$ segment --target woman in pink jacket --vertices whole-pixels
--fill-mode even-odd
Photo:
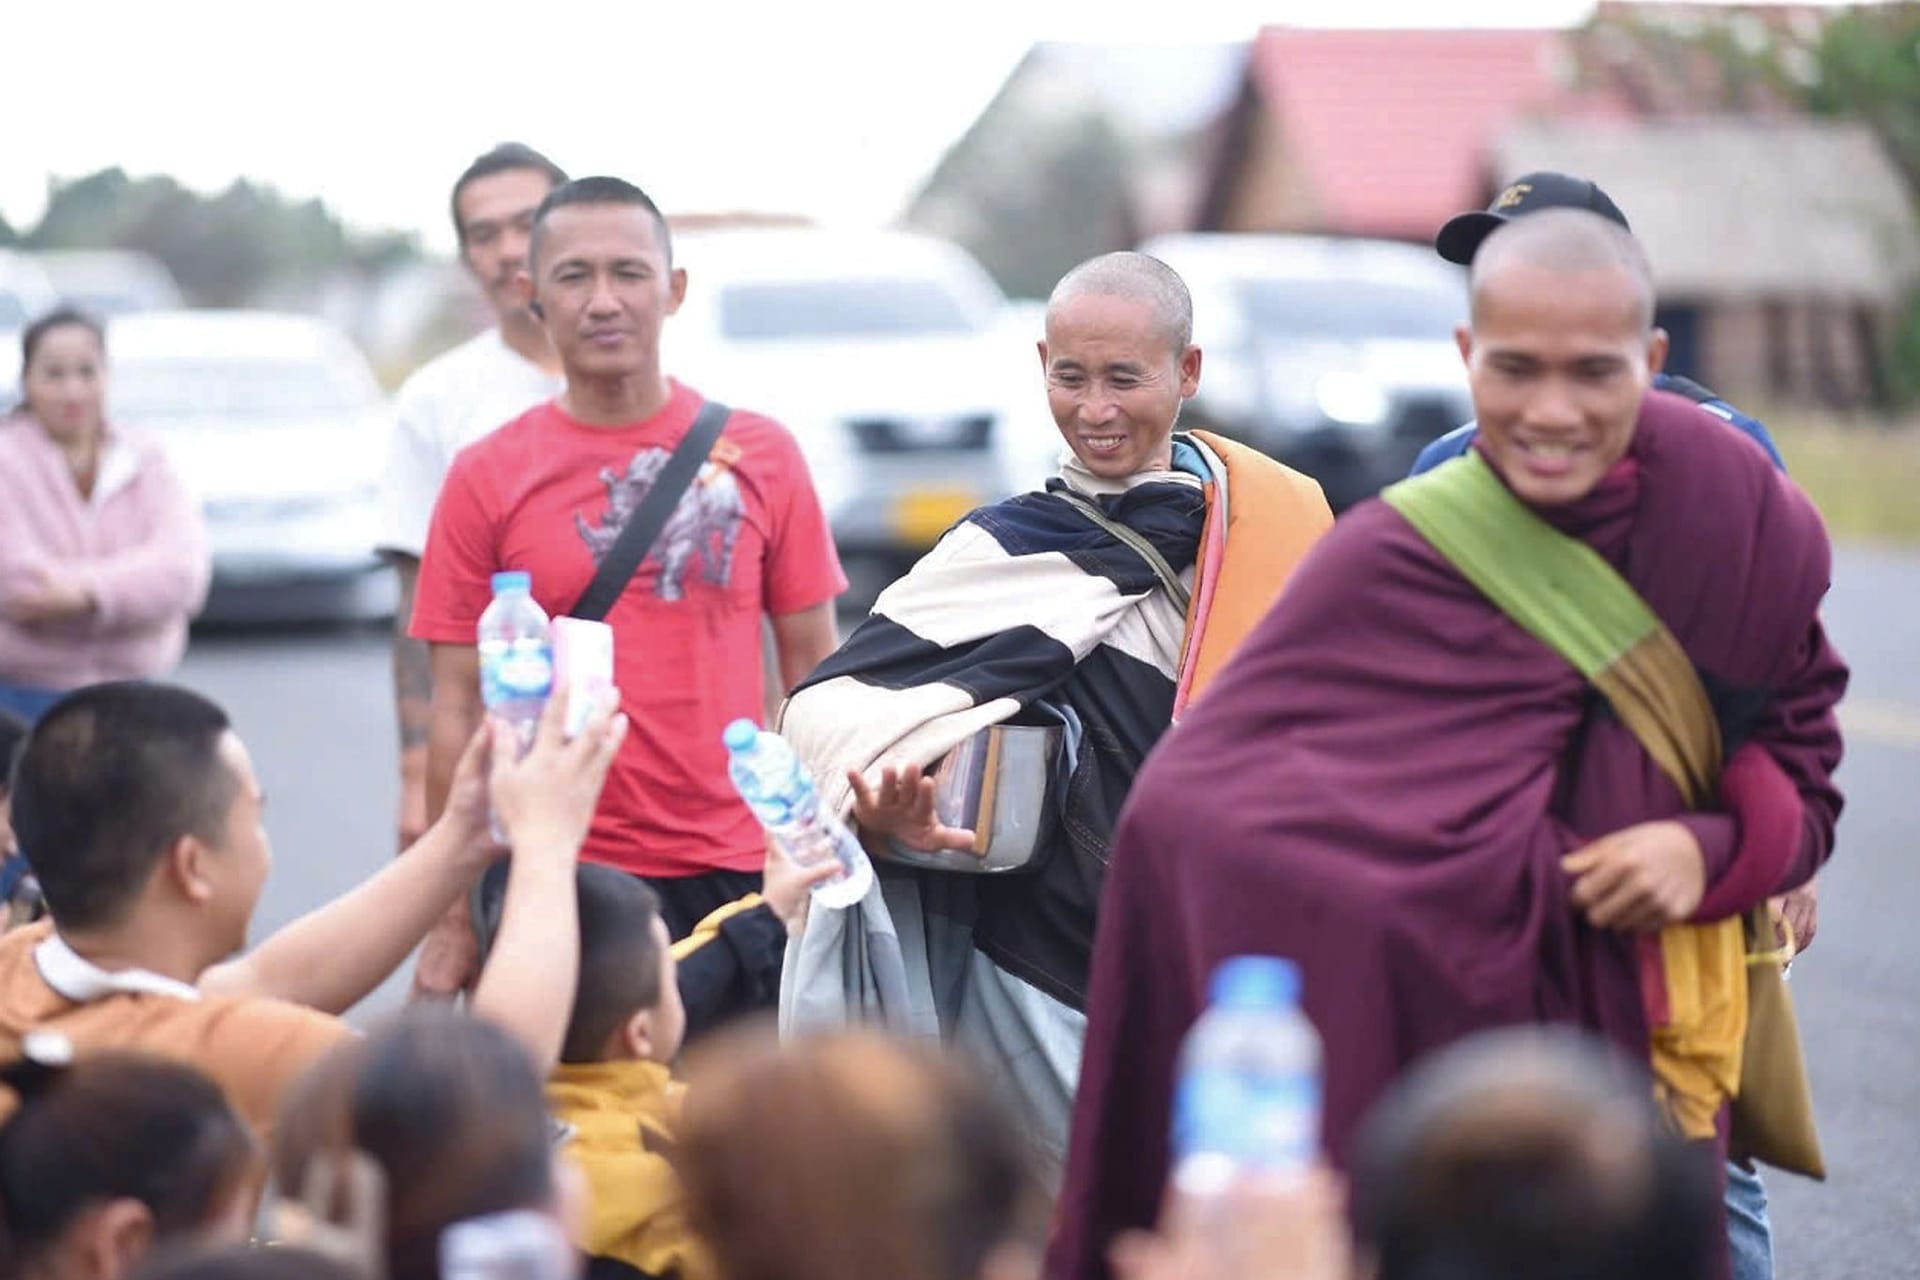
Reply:
[[[184,651],[188,622],[204,602],[211,571],[204,529],[197,505],[178,480],[157,443],[107,424],[105,340],[100,324],[79,311],[59,309],[37,320],[23,336],[22,403],[14,414],[0,419],[0,707],[33,721],[70,689],[105,680],[154,677],[175,666]]]

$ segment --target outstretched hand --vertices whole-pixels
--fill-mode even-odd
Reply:
[[[1328,1170],[1315,1168],[1307,1177],[1236,1187],[1221,1197],[1198,1200],[1173,1192],[1157,1232],[1135,1231],[1117,1237],[1108,1254],[1117,1280],[1347,1280],[1352,1274],[1352,1248],[1344,1206],[1344,1188]]]
[[[831,878],[841,870],[838,859],[830,854],[818,861],[805,864],[793,861],[771,836],[767,842],[767,856],[763,872],[762,899],[791,934],[801,934],[804,930],[813,887]]]
[[[441,820],[450,825],[463,844],[473,846],[485,857],[492,855],[496,849],[489,832],[489,782],[493,757],[493,725],[483,721],[469,740],[456,765]],[[421,803],[424,810],[424,794]]]
[[[501,720],[491,721],[491,797],[494,810],[516,856],[532,850],[548,850],[574,857],[587,835],[605,779],[628,728],[627,718],[619,711],[618,691],[611,691],[601,698],[578,736],[569,741],[565,734],[567,696],[558,694],[550,699],[539,721],[533,742],[524,756],[519,755],[513,726]]]
[[[910,848],[925,851],[973,851],[976,837],[974,831],[944,825],[934,809],[934,783],[916,763],[902,768],[884,766],[878,786],[869,786],[860,770],[847,771],[855,800],[854,817],[862,829],[893,839]]]

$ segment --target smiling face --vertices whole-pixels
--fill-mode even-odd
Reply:
[[[1145,471],[1165,469],[1171,465],[1171,436],[1183,401],[1198,390],[1201,363],[1199,347],[1177,345],[1148,301],[1101,293],[1083,293],[1060,299],[1048,309],[1045,338],[1039,345],[1050,409],[1062,437],[1082,465],[1102,479],[1122,480]]]
[[[1647,323],[1644,287],[1623,267],[1566,272],[1517,259],[1505,262],[1476,281],[1473,320],[1457,337],[1466,364],[1483,449],[1515,494],[1535,506],[1565,505],[1587,496],[1629,448],[1645,395],[1666,357],[1667,336]]]

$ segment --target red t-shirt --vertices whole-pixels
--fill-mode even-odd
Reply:
[[[829,601],[848,586],[805,463],[792,434],[769,418],[735,410],[697,478],[606,620],[615,630],[615,673],[631,728],[610,773],[583,857],[645,876],[687,876],[717,869],[757,871],[764,862],[764,835],[727,778],[722,731],[733,718],[762,719],[765,705],[762,616],[795,613]],[[613,429],[581,423],[552,403],[538,406],[458,454],[431,519],[411,623],[413,637],[434,643],[475,644],[479,616],[491,601],[490,575],[503,570],[530,571],[534,597],[551,616],[567,612],[581,596],[619,529],[691,424],[704,399],[675,382],[668,405],[647,421]]]

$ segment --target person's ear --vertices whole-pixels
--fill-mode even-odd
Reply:
[[[1044,375],[1047,370],[1049,358],[1048,351],[1048,344],[1044,338],[1037,341],[1036,347]]]
[[[633,1014],[619,1030],[620,1047],[632,1058],[645,1061],[655,1061],[656,1036],[652,1009],[642,1009]]]
[[[531,275],[525,268],[516,273],[514,281],[515,292],[523,307],[537,319],[544,319],[544,310],[535,297],[535,286]]]
[[[1470,369],[1472,365],[1473,339],[1471,327],[1463,324],[1456,327],[1454,334],[1457,348],[1464,364]]]
[[[119,1280],[136,1272],[154,1244],[154,1227],[151,1209],[141,1201],[128,1197],[108,1200],[87,1210],[70,1226],[67,1239],[75,1266],[71,1273],[85,1280]]]
[[[1202,351],[1198,345],[1189,345],[1181,354],[1179,362],[1180,380],[1180,393],[1183,398],[1190,398],[1196,394],[1200,381],[1202,365]]]
[[[1663,371],[1670,351],[1671,340],[1669,334],[1664,329],[1656,327],[1651,332],[1648,345],[1647,358],[1647,370],[1650,379]]]
[[[196,904],[203,904],[213,898],[217,876],[213,863],[215,851],[196,835],[182,835],[169,849],[155,873],[168,875],[179,895]]]
[[[666,314],[671,315],[677,313],[684,301],[688,283],[687,272],[682,268],[673,268],[669,275],[669,297]]]

